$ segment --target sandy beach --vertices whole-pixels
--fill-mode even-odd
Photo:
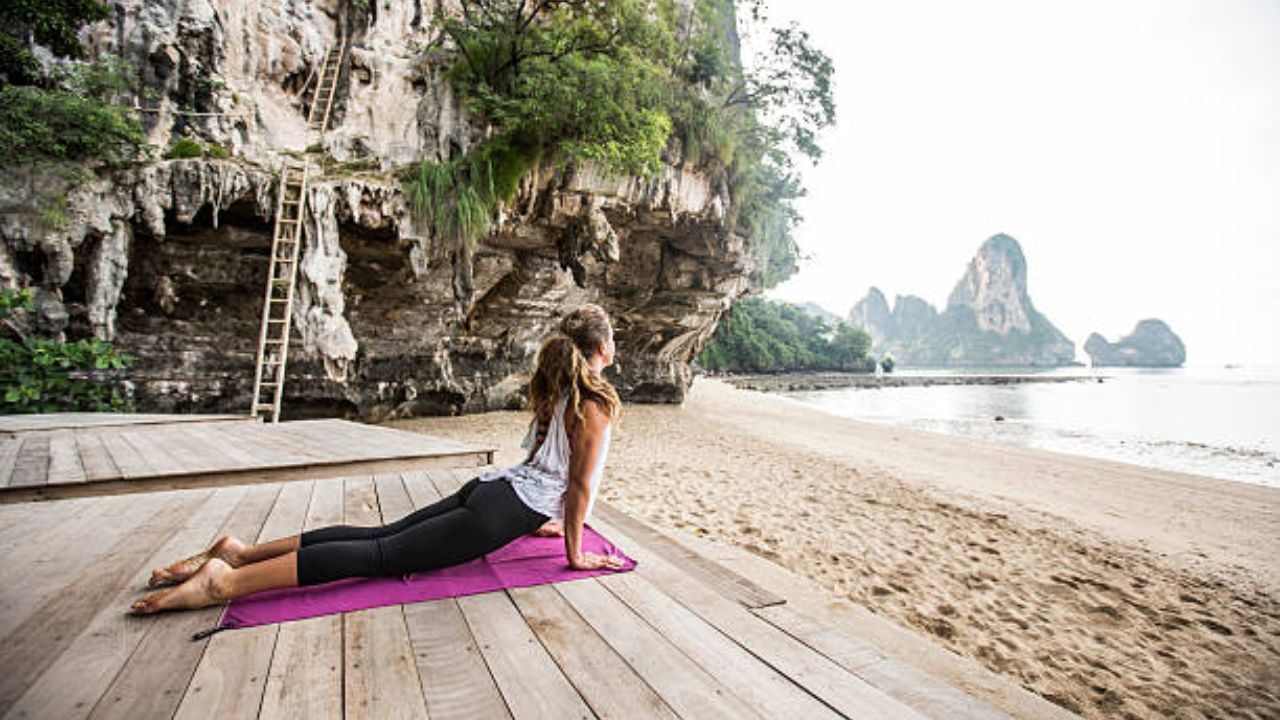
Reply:
[[[615,431],[602,485],[603,498],[657,526],[682,530],[745,548],[993,670],[1066,708],[1090,717],[1179,718],[1280,718],[1280,490],[838,418],[776,396],[734,388],[720,380],[699,376],[682,406],[628,405]],[[518,463],[528,414],[496,412],[461,417],[403,420],[393,426],[498,447],[497,465]]]

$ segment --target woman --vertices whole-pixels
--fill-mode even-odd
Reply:
[[[250,547],[232,536],[222,537],[208,550],[153,572],[150,586],[181,583],[140,598],[131,605],[134,614],[205,607],[265,589],[317,584],[352,576],[400,575],[458,564],[480,557],[525,534],[564,535],[567,562],[572,569],[622,569],[623,558],[595,554],[581,550],[582,527],[593,505],[614,423],[622,408],[616,390],[600,373],[614,361],[615,348],[610,320],[600,306],[587,303],[562,319],[561,334],[546,340],[539,349],[527,405],[535,414],[523,444],[531,452],[522,464],[474,476],[455,493],[387,525],[373,527],[327,526]]]

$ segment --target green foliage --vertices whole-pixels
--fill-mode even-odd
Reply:
[[[130,408],[116,390],[100,381],[112,371],[125,369],[133,365],[133,358],[125,354],[117,354],[111,344],[95,339],[66,342],[41,338],[23,338],[19,341],[0,336],[0,391],[4,400],[0,403],[0,414],[78,411],[122,411]],[[18,291],[0,291],[0,321],[6,321],[15,309],[31,311],[32,299],[29,289]]]
[[[719,58],[730,58],[735,29],[735,10],[732,0],[697,0],[694,33],[677,67],[680,74],[699,91],[676,93],[672,103],[673,119],[683,143],[686,163],[726,173],[731,192],[730,226],[749,237],[760,269],[759,284],[770,288],[795,273],[799,251],[792,234],[799,217],[793,202],[806,194],[795,172],[792,157],[797,154],[816,162],[822,154],[816,140],[817,132],[836,121],[830,80],[834,69],[826,55],[811,46],[808,35],[793,25],[772,31],[764,62],[750,71]],[[765,21],[759,0],[750,3],[752,17]]]
[[[696,0],[692,21],[682,17],[683,5],[669,0],[612,0],[608,2],[523,2],[519,0],[465,0],[456,16],[437,11],[434,21],[453,45],[454,61],[447,76],[475,114],[494,129],[480,151],[511,150],[523,160],[545,156],[556,163],[590,160],[613,172],[651,176],[660,170],[672,134],[681,141],[684,162],[713,174],[723,173],[731,191],[730,229],[746,233],[762,269],[759,280],[766,288],[795,273],[798,251],[791,234],[799,217],[791,201],[805,194],[792,168],[791,152],[818,160],[817,131],[834,122],[830,60],[794,25],[771,32],[771,58],[758,70],[746,73],[736,62],[736,13],[733,0]],[[469,157],[452,164],[421,168],[411,180],[414,204],[438,229],[458,235],[460,207],[492,211]],[[494,167],[524,170],[526,163],[497,163]],[[689,21],[688,36],[677,42],[678,30]],[[760,19],[758,1],[751,10]]]
[[[700,365],[709,370],[721,370],[733,372],[768,372],[806,370],[841,370],[868,371],[874,367],[874,361],[867,355],[872,339],[863,331],[839,320],[833,328],[830,322],[791,304],[755,298],[749,298],[736,304],[718,326],[712,340],[696,358]]]
[[[165,159],[181,159],[207,157],[213,159],[225,159],[229,157],[229,151],[224,147],[218,144],[212,143],[205,145],[196,140],[189,138],[180,138],[172,144],[165,154]]]
[[[173,143],[165,155],[165,159],[182,159],[203,157],[204,152],[204,147],[197,141],[190,138],[180,138]]]
[[[143,142],[143,133],[138,123],[124,114],[121,109],[72,91],[43,89],[10,85],[0,90],[0,145],[9,149],[0,159],[0,164],[9,166],[41,160],[79,160],[97,158],[113,166],[122,166],[136,159]]]
[[[31,85],[42,81],[39,64],[27,43],[29,37],[59,57],[82,58],[84,53],[78,37],[79,30],[84,24],[108,18],[110,6],[98,0],[60,0],[56,2],[41,0],[5,0],[0,6],[0,83]]]
[[[497,127],[514,145],[545,150],[548,157],[560,160],[593,160],[616,172],[650,175],[659,170],[661,153],[672,127],[664,102],[675,45],[669,11],[650,17],[647,2],[640,0],[613,0],[609,2],[517,2],[513,0],[481,0],[462,3],[464,14],[458,18],[437,10],[436,21],[457,50],[457,60],[449,70],[450,81],[466,96],[473,111]]]
[[[884,372],[891,373],[895,366],[895,360],[891,354],[886,354],[880,362]]]
[[[473,247],[490,230],[497,207],[502,203],[511,201],[517,192],[520,179],[536,159],[536,154],[529,149],[517,147],[505,138],[500,137],[487,143],[463,157],[446,163],[423,162],[403,179],[405,190],[416,218],[430,228],[437,237],[450,238]]]
[[[0,89],[0,146],[9,149],[0,159],[0,165],[13,165],[42,160],[69,160],[100,159],[109,165],[119,167],[139,159],[144,149],[144,135],[140,125],[123,107],[113,104],[118,96],[130,87],[129,66],[120,61],[74,65],[47,78],[50,87],[9,85]]]

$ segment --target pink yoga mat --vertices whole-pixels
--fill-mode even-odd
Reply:
[[[432,600],[493,591],[506,588],[531,586],[629,571],[638,564],[588,525],[584,524],[582,542],[583,550],[602,555],[613,554],[624,558],[623,569],[571,570],[566,562],[563,537],[524,536],[480,558],[459,565],[397,577],[349,578],[317,585],[262,591],[234,599],[229,603],[218,626],[194,634],[193,641],[222,630],[288,621],[367,608]]]

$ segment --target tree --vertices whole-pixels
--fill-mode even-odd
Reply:
[[[791,304],[766,300],[752,297],[737,303],[720,323],[710,342],[697,357],[698,364],[709,370],[722,370],[734,372],[773,372],[803,370],[869,370],[872,362],[867,353],[870,346],[870,337],[860,329],[838,320],[833,330],[828,321]]]
[[[492,219],[498,204],[509,201],[522,174],[541,159],[564,165],[591,160],[614,172],[646,176],[658,172],[674,147],[683,159],[710,174],[714,183],[729,188],[728,230],[745,234],[758,261],[760,285],[768,288],[795,273],[799,251],[791,235],[799,217],[792,202],[805,194],[789,156],[793,152],[818,160],[817,132],[835,121],[830,58],[812,46],[808,35],[794,26],[771,31],[773,58],[758,71],[745,72],[736,59],[736,12],[733,0],[695,0],[693,17],[683,17],[684,4],[663,0],[463,0],[456,15],[437,9],[435,20],[441,31],[430,52],[444,49],[451,61],[448,76],[476,116],[489,124],[489,136],[463,158],[441,158],[445,163],[458,162],[461,173],[449,192],[414,204],[423,211],[458,207],[462,191],[488,175],[513,178],[477,216]],[[426,178],[440,177],[432,162],[405,176],[407,194],[420,200],[444,185],[427,187]],[[471,160],[485,152],[500,162],[490,173]],[[486,234],[492,225],[486,220],[477,235]],[[763,17],[757,2],[752,16]]]
[[[859,328],[841,321],[832,340],[833,358],[836,364],[842,369],[856,368],[863,369],[870,359],[868,354],[871,344],[871,339],[868,333]]]
[[[108,18],[110,6],[98,0],[59,0],[52,2],[37,0],[5,0],[0,6],[0,86],[9,84],[22,85],[41,84],[44,79],[40,65],[32,51],[33,44],[42,45],[56,56],[80,59],[85,55],[77,34],[83,25]]]

